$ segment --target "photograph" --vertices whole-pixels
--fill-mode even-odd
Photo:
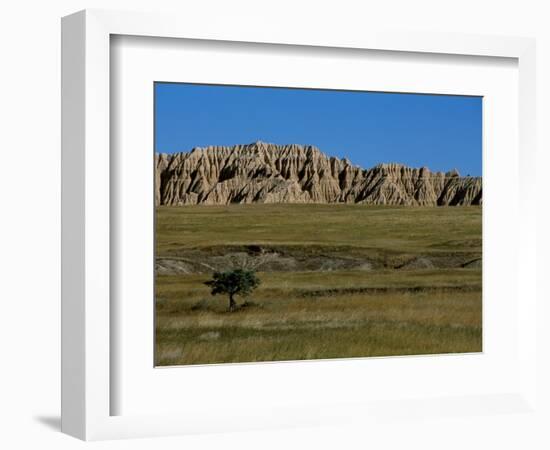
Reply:
[[[154,263],[155,366],[177,366],[469,353],[482,353],[482,199],[483,97],[472,96],[308,88],[154,82],[154,135],[155,259]]]

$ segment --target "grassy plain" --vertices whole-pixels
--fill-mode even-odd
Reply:
[[[156,274],[156,365],[174,365],[422,354],[482,351],[482,321],[481,270],[479,265],[468,266],[465,262],[481,258],[481,207],[437,207],[417,208],[352,205],[254,205],[161,207],[157,211],[157,258],[221,254],[254,245],[296,258],[300,264],[283,270],[257,272],[262,284],[248,299],[237,299],[250,305],[231,313],[227,311],[227,298],[220,296],[212,297],[203,282],[210,278],[208,273]],[[364,269],[340,269],[329,264],[327,270],[305,270],[307,259],[314,257],[330,261],[335,258],[351,258],[370,262]],[[429,261],[424,266],[404,265],[407,261]]]

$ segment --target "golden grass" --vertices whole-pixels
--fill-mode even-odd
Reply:
[[[209,274],[161,275],[156,276],[156,347],[155,364],[160,365],[177,365],[448,353],[482,351],[482,315],[481,270],[456,268],[402,270],[383,268],[375,270],[349,270],[258,273],[263,284],[249,298],[255,305],[231,313],[227,312],[227,299],[222,296],[212,297],[203,282],[209,278]],[[431,208],[376,207],[359,205],[228,205],[230,206],[160,207],[157,216],[157,256],[174,255],[181,251],[255,244],[292,247],[293,255],[308,257],[315,246],[315,255],[382,255],[380,261],[407,259],[411,255],[428,255],[481,254],[481,207]]]
[[[344,246],[375,248],[405,252],[448,250],[459,251],[481,251],[481,208],[477,206],[465,207],[415,207],[348,205],[319,205],[267,204],[211,206],[157,207],[157,255],[161,256],[178,249],[221,245],[264,244]]]
[[[162,276],[157,277],[158,304],[157,309],[157,365],[190,364],[254,361],[287,360],[417,354],[465,352],[481,352],[481,292],[479,288],[480,272],[462,270],[453,276],[456,283],[463,282],[461,286],[472,286],[471,290],[442,288],[413,292],[408,291],[346,294],[332,293],[326,296],[307,296],[304,287],[317,288],[329,285],[334,289],[331,279],[337,280],[345,287],[350,277],[350,273],[332,273],[327,277],[321,272],[291,274],[273,273],[258,274],[265,281],[250,299],[258,305],[231,313],[227,312],[227,299],[223,297],[210,297],[208,289],[200,284],[204,276],[178,277],[185,281],[179,284],[176,277]],[[421,271],[414,271],[399,282],[412,287],[412,282],[422,276]],[[382,277],[390,284],[389,274],[374,279],[380,285]],[[204,339],[205,333],[217,333],[218,338]],[[282,276],[286,276],[285,287],[278,283]],[[203,308],[198,310],[191,309],[200,302]]]

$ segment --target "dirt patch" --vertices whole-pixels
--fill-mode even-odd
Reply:
[[[229,252],[224,255],[215,255],[193,252],[185,257],[159,257],[156,261],[156,270],[157,274],[165,275],[178,274],[208,273],[239,268],[252,269],[263,272],[320,271],[327,272],[341,270],[360,270],[367,271],[377,267],[382,267],[382,264],[368,259],[335,257],[328,255],[312,255],[298,257],[289,255],[285,255],[277,252],[263,253]]]
[[[221,337],[221,333],[216,331],[211,331],[213,332],[207,332],[202,334],[198,336],[198,340],[201,341],[213,341],[217,340]]]
[[[482,267],[482,259],[480,258],[468,262],[462,265],[464,266],[461,267],[472,269],[481,269]]]
[[[430,269],[434,269],[436,266],[432,260],[428,258],[424,257],[418,257],[417,257],[397,268],[405,270]]]
[[[157,258],[156,260],[155,269],[156,273],[161,275],[182,274],[189,274],[196,273],[196,269],[193,264],[187,262],[179,259]]]
[[[375,251],[371,249],[312,246],[277,246],[243,245],[189,249],[183,249],[172,255],[161,256],[156,259],[156,273],[162,275],[206,274],[215,271],[223,271],[239,268],[255,270],[261,272],[324,272],[354,270],[369,271],[380,269],[419,270],[428,270],[466,267],[471,268],[481,268],[480,253],[451,252],[419,255],[418,254]]]

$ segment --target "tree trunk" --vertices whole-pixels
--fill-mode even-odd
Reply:
[[[233,294],[229,294],[229,309],[230,311],[234,311],[236,307],[236,303],[233,297]]]

